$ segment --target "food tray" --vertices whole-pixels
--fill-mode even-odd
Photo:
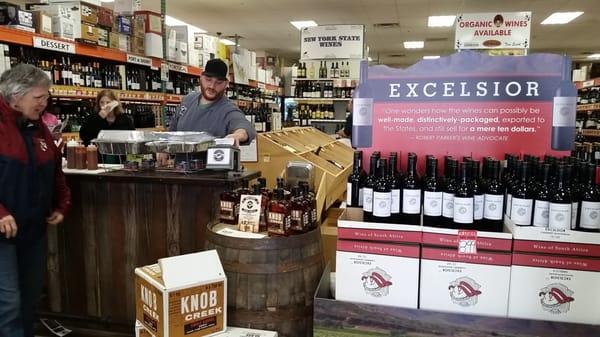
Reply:
[[[99,154],[123,155],[130,154],[142,154],[149,153],[145,146],[145,142],[156,140],[157,138],[153,132],[128,130],[101,130],[97,138],[91,141],[97,145]]]
[[[99,154],[110,155],[116,155],[139,154],[143,154],[148,153],[145,146],[144,142],[112,142],[97,140],[92,141],[96,144]]]
[[[202,143],[212,141],[214,141],[215,137],[205,132],[188,132],[181,131],[177,132],[153,132],[153,136],[158,140],[177,142],[192,143]]]
[[[192,142],[170,141],[160,140],[146,143],[145,145],[148,150],[152,152],[159,152],[172,154],[183,153],[194,153],[206,151],[210,146],[214,144],[214,141],[196,142]]]

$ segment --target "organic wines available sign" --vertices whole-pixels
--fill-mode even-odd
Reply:
[[[301,59],[362,59],[364,54],[364,25],[323,25],[325,26],[306,27],[301,30]]]
[[[435,60],[424,60],[406,69],[396,69],[380,65],[368,68],[368,90],[363,90],[363,80],[357,89],[358,93],[371,92],[373,101],[372,138],[360,144],[353,142],[356,147],[370,147],[364,154],[380,149],[385,155],[391,151],[414,152],[421,156],[432,154],[439,158],[448,154],[457,157],[469,155],[479,159],[483,156],[492,156],[498,159],[503,158],[505,153],[527,153],[537,155],[549,153],[561,155],[573,145],[575,133],[575,101],[576,91],[569,78],[570,58],[546,53],[520,57],[508,56],[488,56],[479,52],[464,51]],[[361,110],[353,114],[369,113]]]
[[[530,42],[531,18],[531,12],[507,12],[505,13],[484,13],[458,14],[456,22],[455,45],[455,49],[482,49],[509,48],[513,49],[522,48],[524,49],[529,48]]]

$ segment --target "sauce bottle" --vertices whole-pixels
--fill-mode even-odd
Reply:
[[[97,148],[95,145],[91,144],[89,145],[88,145],[86,150],[87,152],[87,169],[90,170],[97,170],[98,168],[98,155]]]

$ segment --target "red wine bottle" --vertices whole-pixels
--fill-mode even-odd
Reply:
[[[437,227],[441,226],[442,216],[442,189],[437,174],[437,168],[438,162],[436,158],[428,155],[426,163],[426,175],[423,180],[423,225]]]

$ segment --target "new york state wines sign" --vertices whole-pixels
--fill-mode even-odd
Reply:
[[[301,30],[301,59],[362,59],[364,52],[364,25],[323,25],[325,26],[306,27]]]

